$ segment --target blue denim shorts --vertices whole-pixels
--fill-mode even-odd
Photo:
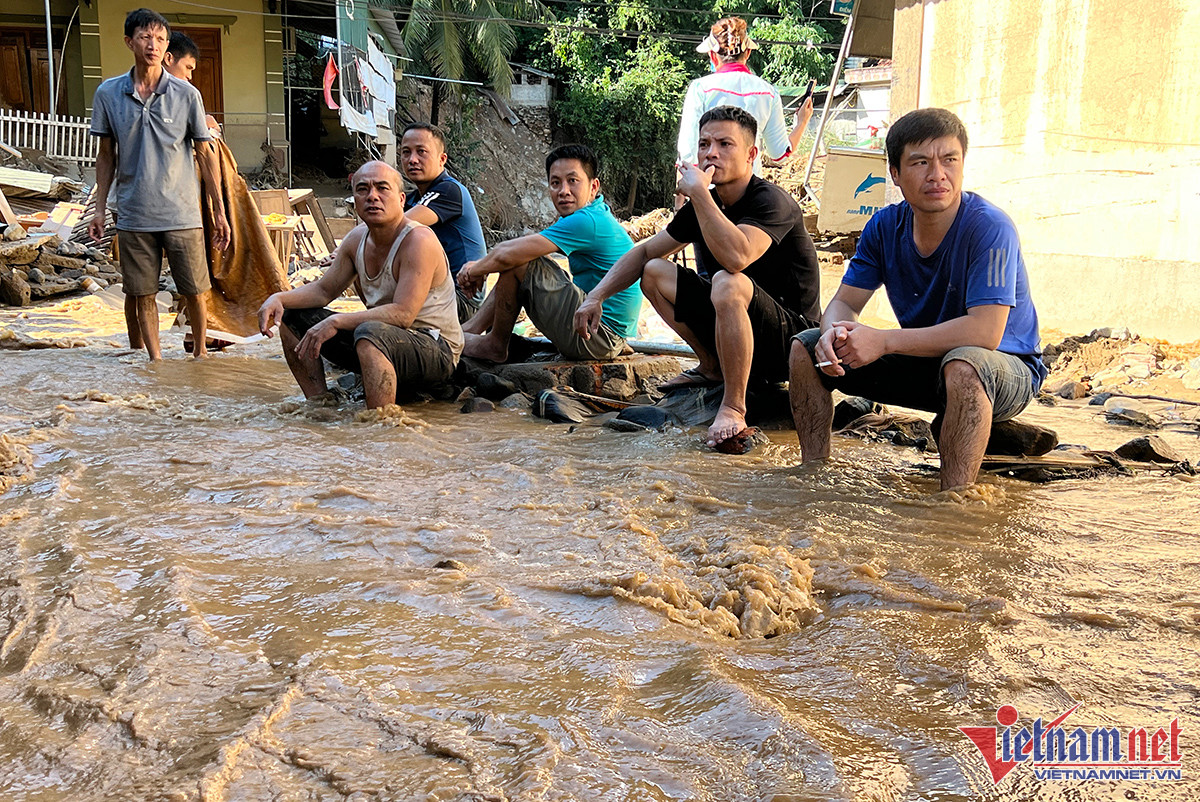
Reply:
[[[817,370],[824,386],[851,395],[861,396],[878,402],[938,413],[945,411],[944,367],[948,362],[958,360],[970,364],[976,371],[993,406],[993,423],[1015,418],[1034,397],[1036,391],[1034,374],[1021,358],[1015,355],[974,346],[963,346],[951,350],[941,357],[919,357],[903,355],[886,355],[871,363],[858,368],[847,368],[844,376],[834,377]],[[796,335],[793,340],[804,346],[812,358],[822,330],[813,328]]]

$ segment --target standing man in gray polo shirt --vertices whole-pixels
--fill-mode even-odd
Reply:
[[[136,321],[128,321],[131,344],[141,340],[153,362],[161,359],[158,313],[155,297],[164,252],[185,303],[193,337],[195,358],[205,358],[206,316],[204,295],[210,287],[193,151],[204,175],[207,197],[214,211],[213,247],[222,250],[229,247],[231,236],[220,192],[216,160],[210,148],[195,146],[210,139],[200,93],[192,85],[171,76],[162,66],[170,32],[166,19],[144,7],[128,13],[124,24],[125,42],[133,53],[136,62],[130,73],[103,81],[94,97],[91,133],[101,138],[97,159],[96,215],[88,229],[95,240],[102,238],[109,189],[115,178],[115,194],[121,212],[117,223],[121,245],[121,265],[124,293],[136,297]]]

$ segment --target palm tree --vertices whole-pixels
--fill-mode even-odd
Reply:
[[[509,20],[532,18],[545,12],[540,0],[412,0],[410,8],[396,10],[403,32],[405,47],[410,56],[426,64],[433,75],[454,81],[481,80],[502,95],[509,95],[512,75],[507,59],[518,43]],[[435,123],[442,84],[435,84],[432,116]],[[407,19],[400,18],[403,12],[407,14]]]

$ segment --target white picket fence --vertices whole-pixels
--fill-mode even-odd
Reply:
[[[50,157],[74,161],[84,165],[94,165],[98,144],[97,138],[89,135],[90,118],[55,115],[53,120],[46,114],[6,109],[0,109],[0,141],[18,150],[33,149],[41,151]]]

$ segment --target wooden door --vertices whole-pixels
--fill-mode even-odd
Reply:
[[[192,76],[192,82],[201,93],[206,112],[214,116],[218,121],[223,123],[223,93],[221,43],[222,28],[200,28],[173,26],[172,30],[177,30],[186,34],[193,39],[201,53]]]
[[[0,103],[5,107],[27,111],[33,110],[27,58],[28,42],[24,32],[0,31]]]
[[[39,111],[49,112],[49,63],[47,51],[44,47],[38,47],[30,50],[31,70],[31,78],[34,96],[34,108]],[[60,82],[57,87],[56,114],[64,114],[66,110],[64,100],[63,86]],[[67,71],[56,61],[62,55],[56,50],[54,67],[56,75],[66,75]]]

